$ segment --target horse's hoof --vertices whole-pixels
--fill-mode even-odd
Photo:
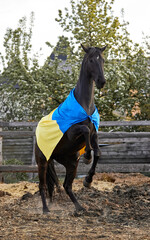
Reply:
[[[85,212],[87,210],[81,206],[80,206],[76,208],[76,211],[79,212]]]
[[[44,208],[46,209],[43,209],[43,214],[48,214],[50,212],[48,208]]]
[[[85,187],[90,188],[91,187],[91,183],[87,182],[86,179],[84,179],[83,184]]]
[[[92,162],[92,158],[90,159],[83,158],[83,162],[88,165],[89,164]]]
[[[86,213],[86,209],[81,206],[77,208],[76,209],[74,213],[74,216],[77,217],[82,216],[82,214]]]
[[[90,164],[92,161],[92,157],[90,153],[90,156],[87,156],[85,153],[83,157],[83,162],[86,164]]]

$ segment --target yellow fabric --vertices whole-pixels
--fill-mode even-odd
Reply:
[[[53,151],[57,144],[60,140],[62,138],[63,134],[59,128],[59,127],[56,121],[54,120],[52,120],[52,115],[54,111],[54,109],[50,114],[42,118],[38,124],[37,128],[36,129],[36,137],[38,146],[42,152],[45,156],[48,161]]]
[[[39,122],[36,129],[36,136],[37,144],[40,149],[48,161],[53,151],[63,135],[62,131],[59,129],[59,125],[57,124],[56,120],[52,120],[52,116],[55,109],[50,113],[50,114],[43,117]],[[79,151],[80,156],[85,153],[85,147]]]

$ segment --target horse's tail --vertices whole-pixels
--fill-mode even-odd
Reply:
[[[59,181],[56,173],[54,165],[54,161],[52,159],[49,164],[48,163],[46,178],[47,189],[48,189],[50,199],[52,202],[52,197],[55,185],[56,185],[57,190],[60,191]]]

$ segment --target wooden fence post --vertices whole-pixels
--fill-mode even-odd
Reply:
[[[35,156],[35,150],[34,152],[36,138],[34,134],[33,136],[33,145],[32,158],[32,165],[36,165]],[[32,131],[35,132],[36,127],[34,127],[33,126]]]
[[[35,156],[35,150],[34,152],[36,139],[35,135],[33,135],[33,143],[32,156],[32,165],[35,166],[36,165]],[[33,172],[31,178],[34,178],[36,174],[34,173]],[[32,131],[35,132],[36,127],[34,127],[33,126]]]
[[[0,135],[0,165],[2,165],[2,137]],[[0,173],[0,184],[2,181],[2,173]],[[2,130],[2,128],[0,128],[0,133]]]

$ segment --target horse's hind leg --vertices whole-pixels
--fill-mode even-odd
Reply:
[[[94,158],[92,166],[89,171],[87,176],[85,178],[83,183],[85,187],[90,187],[93,179],[94,173],[95,175],[95,170],[100,156],[101,154],[98,144],[97,134],[96,132],[92,135],[91,142],[93,148],[94,154]]]
[[[73,192],[72,191],[72,184],[74,179],[76,175],[77,165],[78,165],[78,161],[77,159],[73,161],[71,158],[71,162],[67,161],[67,165],[65,166],[66,168],[66,175],[65,180],[63,185],[66,192],[69,196],[71,200],[74,204],[77,211],[80,211],[85,210],[79,203],[76,198]]]
[[[46,175],[48,162],[47,161],[43,154],[41,152],[36,143],[35,150],[35,154],[36,160],[38,167],[39,183],[39,189],[42,201],[43,209],[43,213],[48,213],[49,211],[49,210],[46,203]]]
[[[42,164],[38,165],[39,179],[39,188],[42,201],[43,207],[43,213],[48,213],[49,211],[48,206],[47,208],[46,197],[46,178],[47,166],[47,162],[45,162],[45,163],[41,165]]]
[[[59,185],[59,181],[56,173],[53,158],[48,164],[46,177],[46,181],[48,192],[49,192],[50,202],[52,202],[52,198],[54,189],[55,184],[56,185],[57,191],[61,193],[60,187]]]

